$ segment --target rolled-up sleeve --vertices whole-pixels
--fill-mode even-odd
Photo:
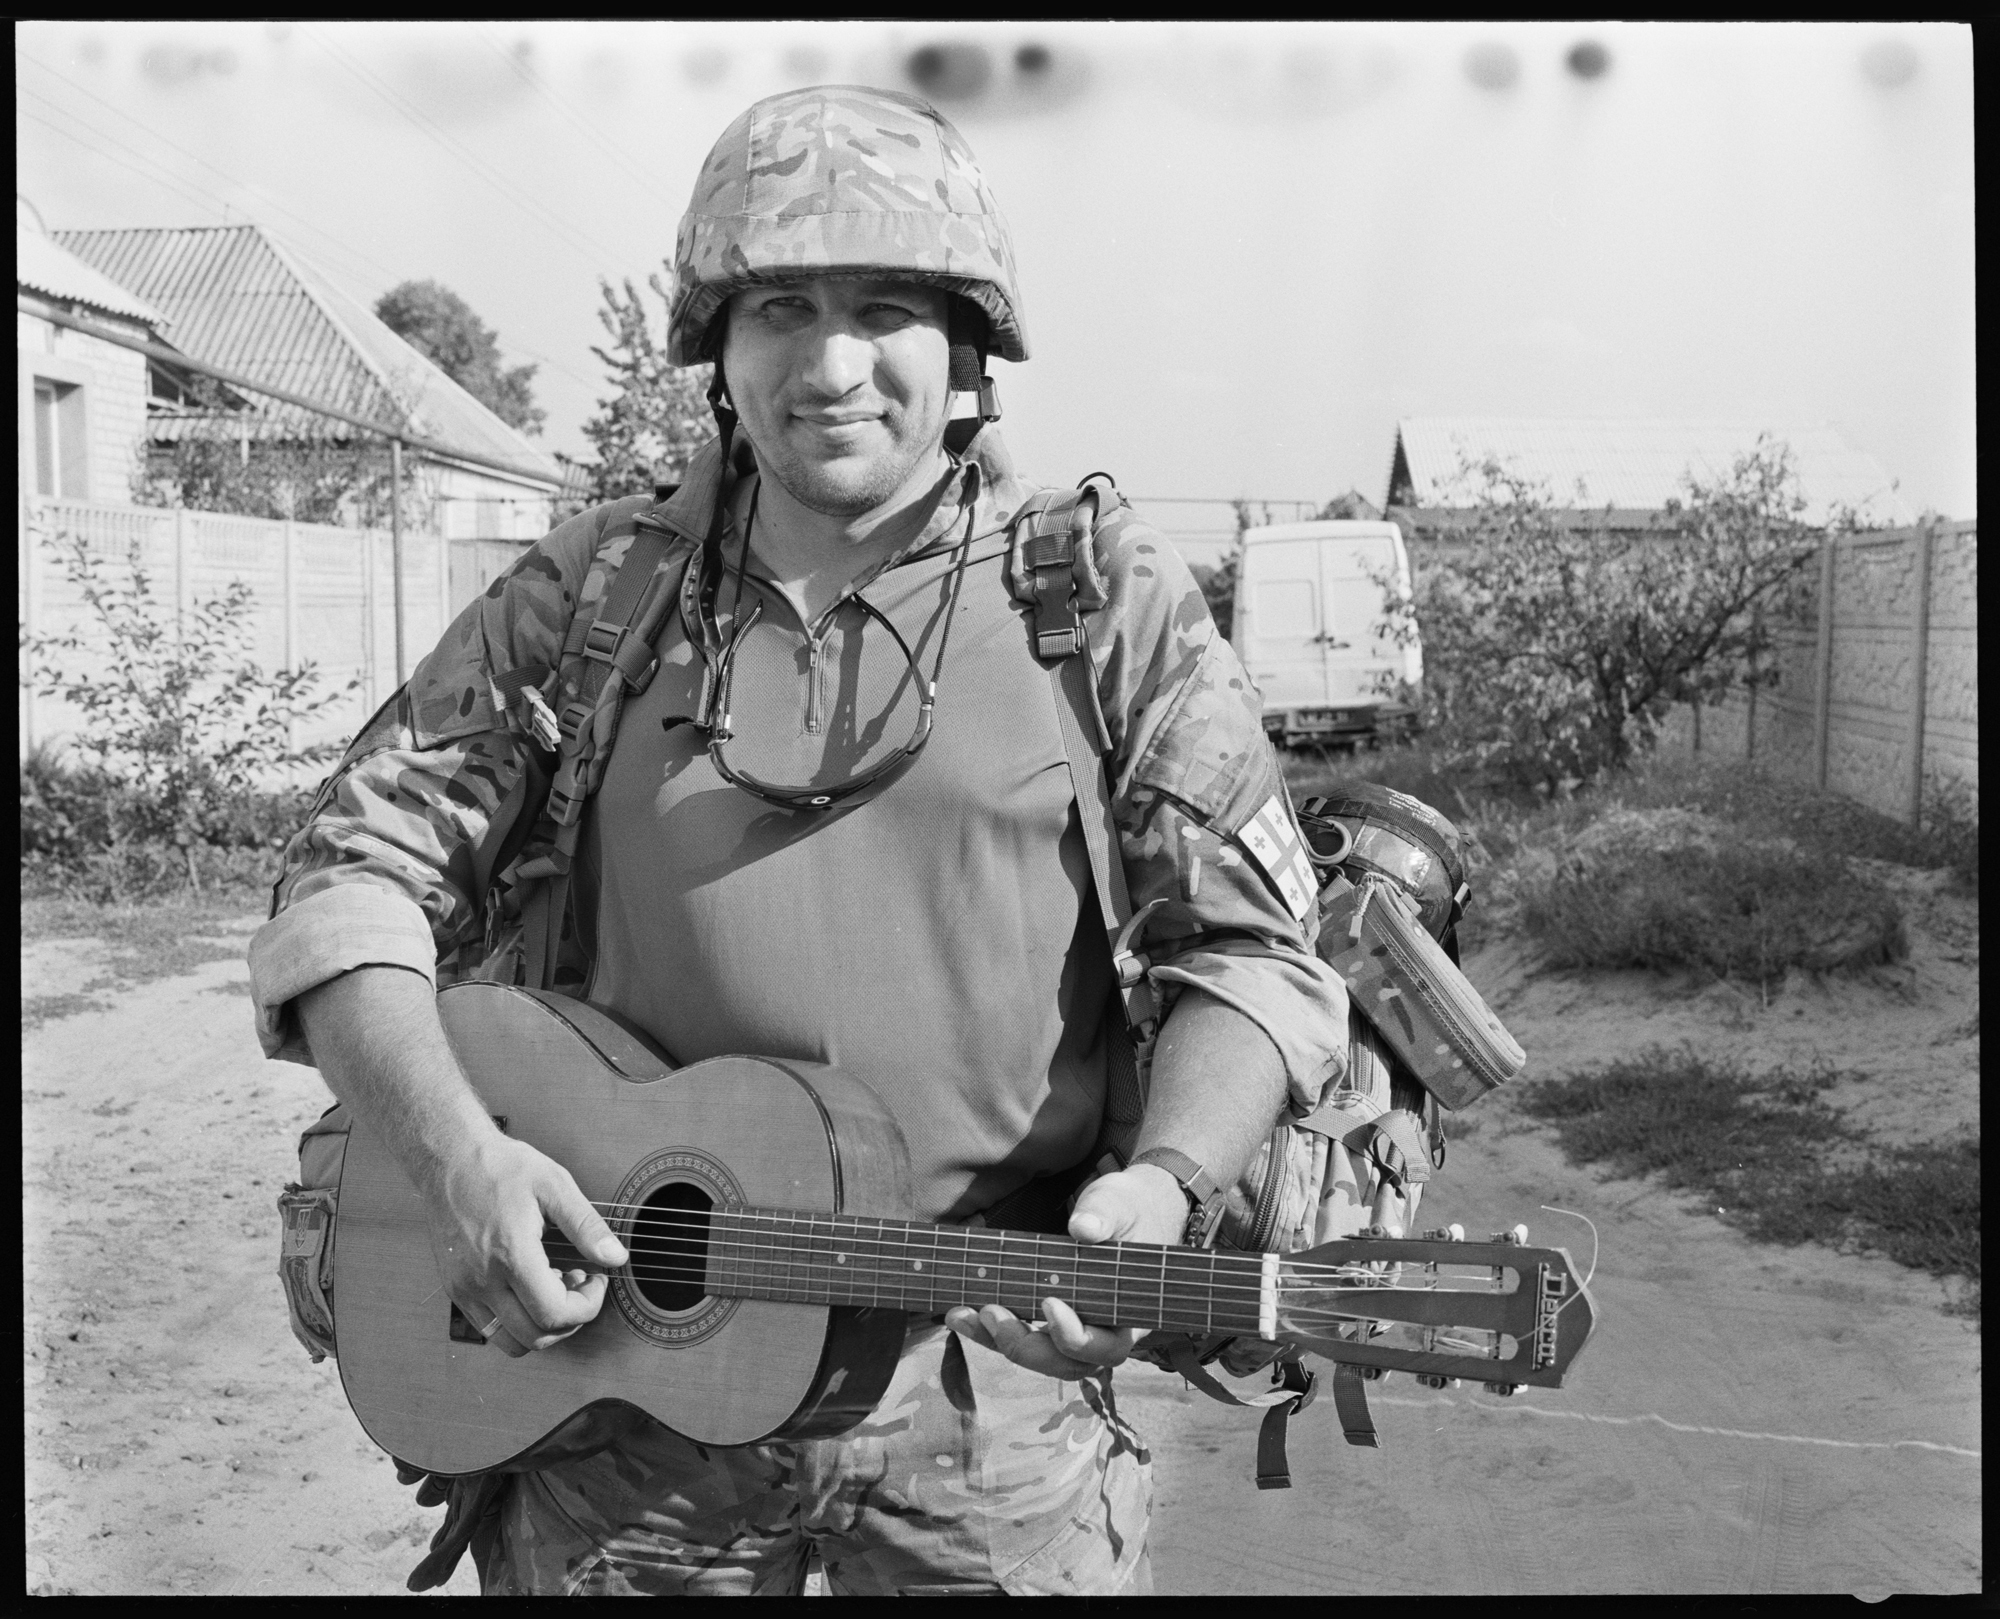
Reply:
[[[373,883],[348,881],[323,888],[300,899],[269,921],[253,938],[249,952],[257,1031],[266,1058],[313,1063],[291,1003],[296,997],[348,971],[364,965],[389,965],[413,970],[435,985],[437,949],[424,910],[401,894]]]
[[[1109,596],[1104,614],[1116,633],[1092,636],[1100,696],[1113,741],[1114,814],[1133,908],[1159,902],[1144,944],[1164,999],[1192,987],[1231,1006],[1263,1030],[1283,1059],[1292,1107],[1309,1113],[1346,1069],[1348,1007],[1345,983],[1316,954],[1317,886],[1274,754],[1262,728],[1261,697],[1213,622],[1200,589],[1169,541],[1121,511],[1099,526],[1096,557]]]

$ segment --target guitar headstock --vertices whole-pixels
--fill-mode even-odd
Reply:
[[[1557,1387],[1594,1326],[1594,1304],[1565,1249],[1528,1246],[1511,1234],[1493,1241],[1469,1242],[1438,1233],[1418,1238],[1359,1237],[1337,1240],[1279,1258],[1278,1335],[1329,1360],[1410,1372],[1426,1380],[1467,1379],[1511,1389],[1521,1385]]]

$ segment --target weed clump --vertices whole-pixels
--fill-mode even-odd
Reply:
[[[1589,861],[1564,862],[1545,880],[1524,885],[1519,914],[1523,931],[1539,945],[1550,965],[1564,967],[1671,969],[1685,967],[1769,986],[1793,969],[1832,973],[1901,959],[1909,949],[1900,907],[1886,888],[1845,861],[1808,852],[1786,842],[1723,837],[1705,846],[1616,849]]]
[[[1870,1145],[1822,1096],[1842,1077],[1826,1067],[1753,1076],[1740,1066],[1693,1053],[1654,1048],[1629,1059],[1522,1087],[1520,1101],[1527,1115],[1550,1122],[1572,1160],[1602,1164],[1616,1176],[1660,1175],[1670,1189],[1696,1191],[1730,1223],[1758,1240],[1790,1246],[1813,1239],[1874,1250],[1902,1264],[1938,1275],[1965,1275],[1973,1284],[1958,1310],[1978,1318],[1981,1256],[1979,1143],[1976,1138],[1890,1148]]]

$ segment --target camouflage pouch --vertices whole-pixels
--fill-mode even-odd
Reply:
[[[334,1105],[302,1135],[300,1145],[301,1181],[288,1183],[277,1200],[282,1223],[279,1274],[293,1333],[316,1363],[336,1354],[333,1302],[333,1261],[339,1178],[352,1118],[343,1105]]]

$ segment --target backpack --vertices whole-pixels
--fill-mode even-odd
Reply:
[[[1513,1050],[1513,1066],[1481,1080],[1486,1089],[1519,1070],[1520,1051],[1457,969],[1456,924],[1468,898],[1463,840],[1451,823],[1422,801],[1370,784],[1358,784],[1330,797],[1307,798],[1297,816],[1320,882],[1318,953],[1350,986],[1348,1071],[1310,1116],[1281,1118],[1225,1202],[1215,1245],[1243,1251],[1287,1253],[1356,1235],[1413,1234],[1424,1186],[1446,1158],[1439,1094],[1455,1107],[1470,1099],[1461,1072],[1501,1042]],[[1219,1401],[1265,1410],[1258,1443],[1258,1488],[1287,1488],[1286,1425],[1316,1394],[1316,1376],[1296,1348],[1254,1338],[1153,1334],[1138,1351]],[[1331,1378],[1336,1414],[1347,1444],[1372,1448],[1379,1443],[1366,1403],[1365,1384],[1383,1372],[1337,1361]],[[1204,1368],[1214,1365],[1238,1377],[1269,1367],[1273,1387],[1255,1396],[1234,1392]],[[1411,1040],[1392,1011],[1407,1004],[1458,1015],[1421,1023],[1421,1039]],[[1355,1323],[1343,1335],[1372,1337],[1372,1323]],[[1364,936],[1350,939],[1350,921]]]

